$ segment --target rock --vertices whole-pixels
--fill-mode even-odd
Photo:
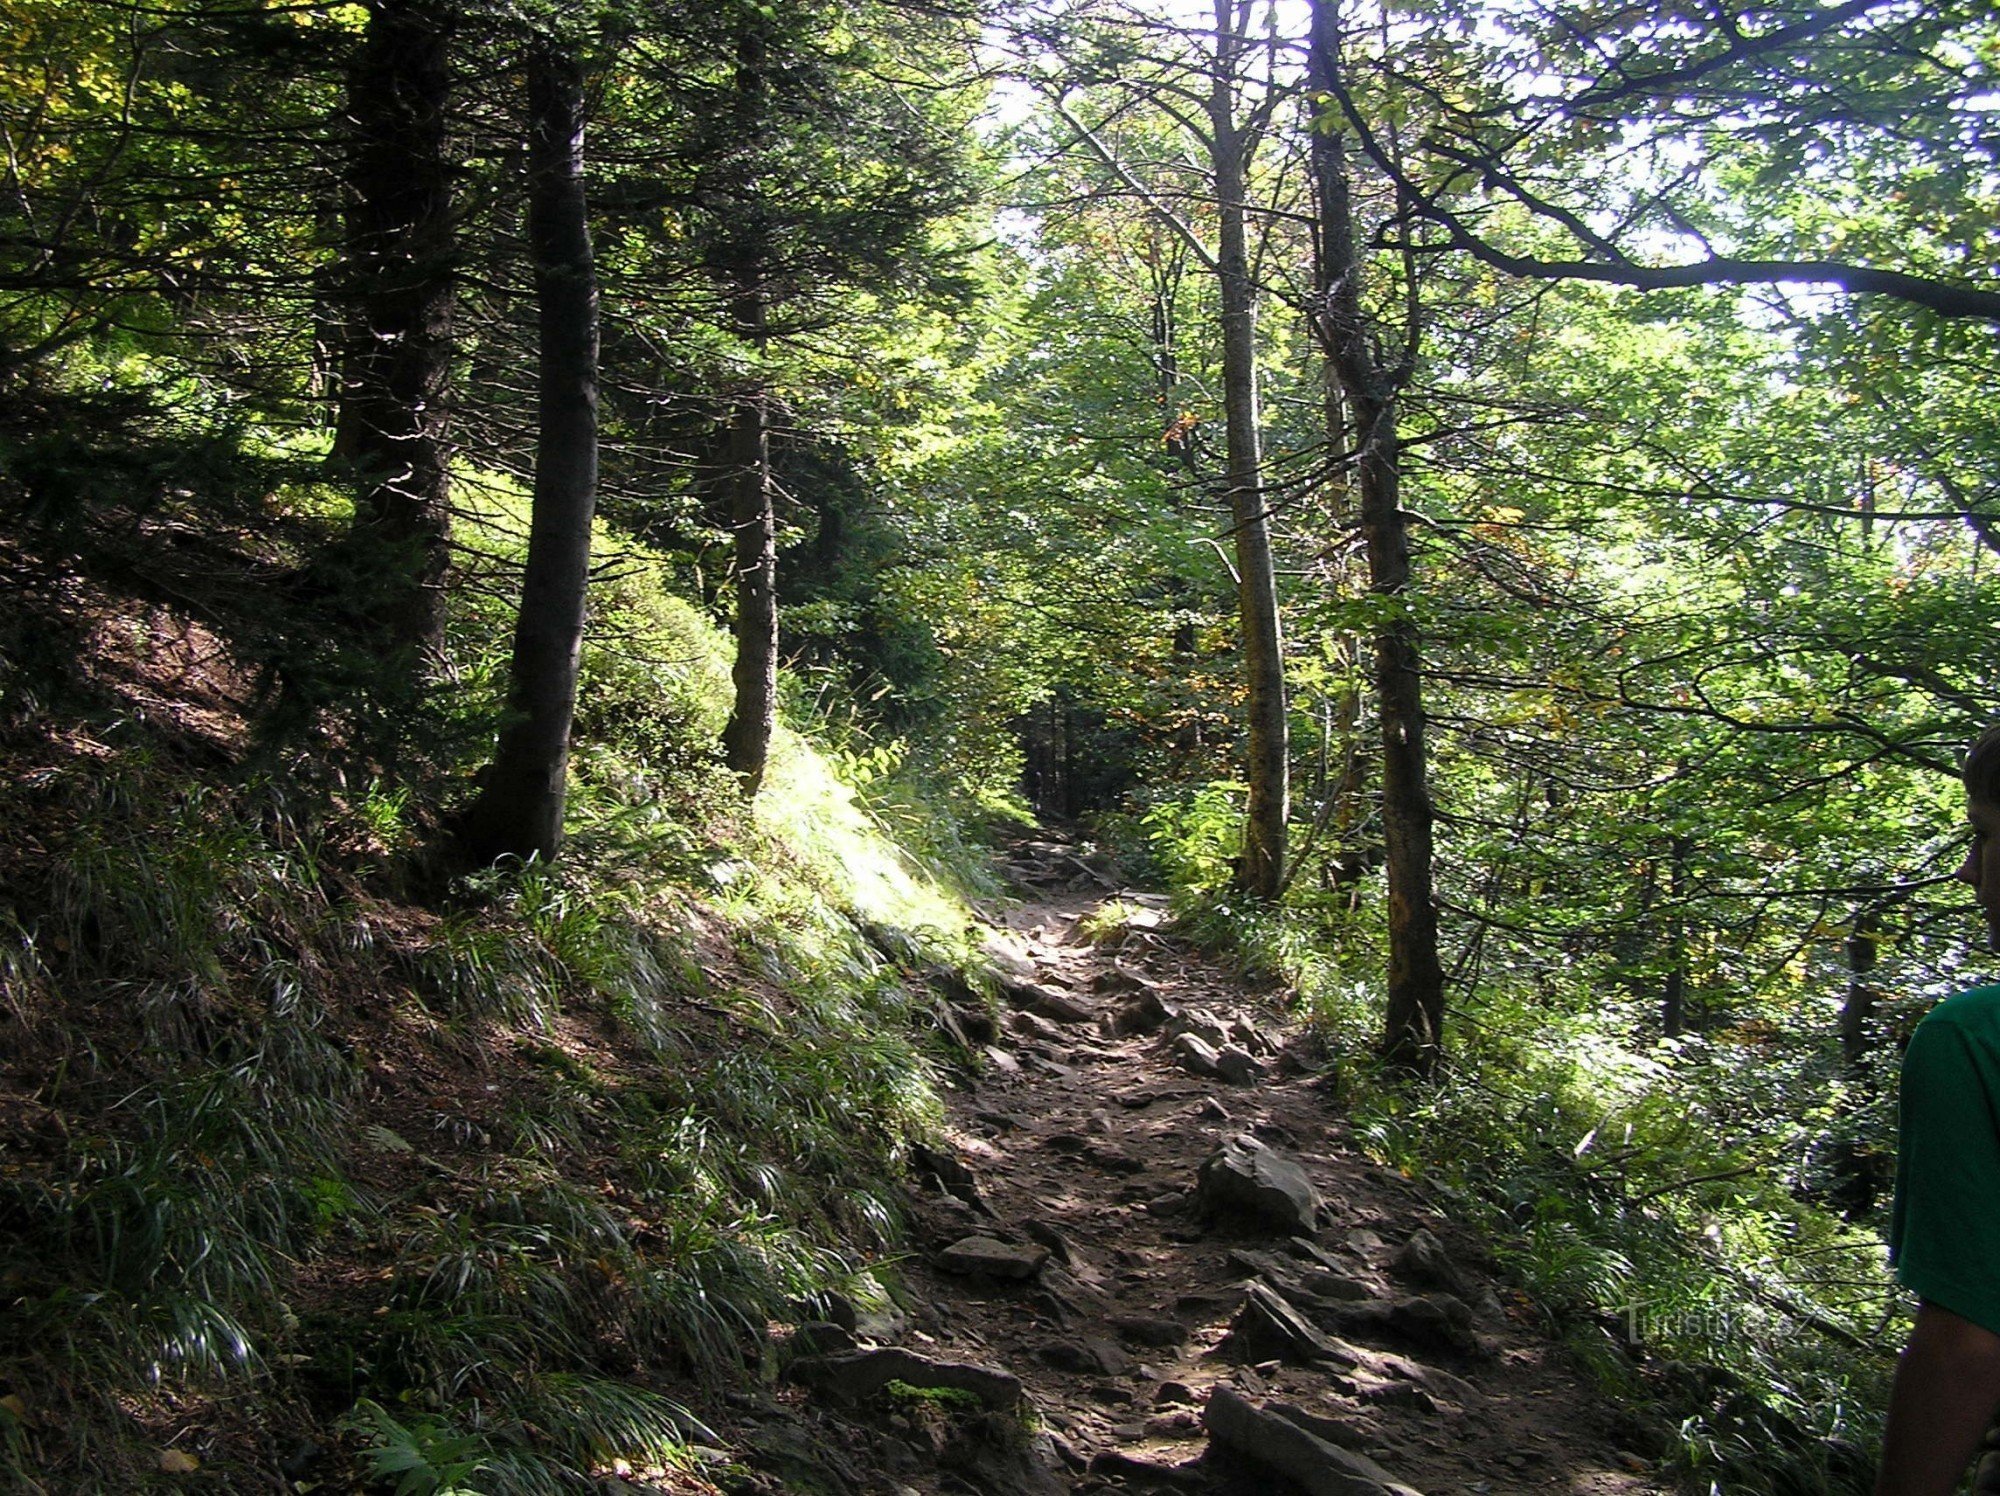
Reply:
[[[1065,1039],[1062,1030],[1055,1022],[1033,1011],[1021,1010],[1010,1013],[1005,1022],[1009,1031],[1021,1037],[1059,1043]]]
[[[1207,1010],[1191,1008],[1182,1010],[1165,1026],[1164,1033],[1169,1040],[1185,1034],[1191,1034],[1200,1038],[1212,1048],[1218,1049],[1233,1041],[1228,1024]]]
[[[1269,1036],[1246,1019],[1238,1018],[1227,1025],[1231,1039],[1253,1053],[1268,1056],[1277,1054],[1279,1046]]]
[[[974,1113],[975,1120],[1002,1133],[1020,1130],[1026,1127],[1025,1121],[1017,1115],[989,1110]]]
[[[1021,1222],[1021,1231],[1034,1241],[1047,1249],[1056,1261],[1067,1267],[1074,1267],[1076,1263],[1076,1253],[1073,1245],[1066,1235],[1049,1223],[1036,1219],[1028,1219]]]
[[[1271,1360],[1306,1366],[1333,1363],[1348,1367],[1356,1364],[1356,1356],[1308,1322],[1296,1308],[1270,1286],[1254,1280],[1247,1286],[1246,1299],[1231,1326],[1231,1347],[1237,1358],[1253,1364]]]
[[[1216,1071],[1223,1079],[1233,1084],[1244,1085],[1263,1078],[1266,1073],[1265,1065],[1241,1047],[1231,1043],[1215,1053],[1214,1063]]]
[[[1001,984],[1003,994],[1012,1006],[1058,1023],[1077,1024],[1091,1022],[1096,1013],[1092,1007],[1046,983],[1003,977]]]
[[[1196,1115],[1202,1119],[1226,1123],[1232,1120],[1231,1115],[1223,1105],[1213,1097],[1208,1097],[1196,1110]]]
[[[1182,1345],[1188,1338],[1187,1328],[1172,1318],[1155,1315],[1128,1315],[1115,1317],[1111,1321],[1111,1326],[1120,1337],[1133,1344],[1149,1348],[1168,1348]]]
[[[1156,1032],[1176,1016],[1176,1010],[1155,992],[1148,990],[1123,1003],[1101,1020],[1101,1028],[1111,1038],[1122,1038]]]
[[[1128,1175],[1136,1175],[1145,1172],[1147,1166],[1144,1160],[1135,1154],[1110,1144],[1098,1143],[1086,1149],[1083,1156],[1097,1166],[1109,1172]]]
[[[1008,1372],[967,1363],[936,1360],[901,1348],[876,1348],[803,1358],[788,1368],[791,1380],[843,1401],[856,1401],[877,1393],[894,1380],[922,1390],[954,1390],[969,1393],[991,1408],[1010,1409],[1019,1404],[1023,1389],[1019,1379]]]
[[[790,1350],[795,1355],[826,1355],[857,1349],[857,1342],[853,1333],[842,1325],[827,1321],[817,1321],[798,1324],[791,1337]]]
[[[1138,1491],[1158,1490],[1162,1488],[1195,1491],[1207,1490],[1209,1484],[1202,1472],[1191,1467],[1171,1466],[1114,1450],[1102,1450],[1091,1458],[1088,1469],[1091,1474],[1119,1479]]]
[[[1462,1300],[1473,1298],[1474,1291],[1467,1276],[1451,1258],[1437,1238],[1429,1230],[1420,1228],[1400,1248],[1390,1263],[1390,1270],[1398,1276],[1421,1287],[1436,1287]]]
[[[1048,1248],[1038,1245],[1029,1246],[1005,1243],[988,1236],[974,1235],[955,1242],[938,1255],[938,1266],[947,1271],[968,1274],[981,1274],[1009,1281],[1022,1281],[1035,1277],[1051,1254]]]
[[[1469,1306],[1452,1295],[1439,1293],[1389,1301],[1380,1300],[1344,1306],[1334,1312],[1333,1321],[1343,1333],[1370,1338],[1386,1338],[1428,1350],[1471,1356],[1481,1351]]]
[[[1266,1405],[1268,1411],[1304,1429],[1318,1438],[1353,1453],[1365,1453],[1372,1440],[1367,1431],[1342,1419],[1312,1412],[1287,1402],[1272,1401]]]
[[[1043,1362],[1057,1369],[1076,1373],[1117,1377],[1128,1375],[1134,1370],[1135,1364],[1131,1356],[1110,1342],[1092,1336],[1074,1340],[1051,1341],[1041,1346],[1036,1353]]]
[[[1182,1068],[1194,1074],[1209,1077],[1220,1077],[1219,1050],[1194,1034],[1182,1034],[1173,1040],[1172,1053]]]
[[[933,1176],[943,1192],[990,1218],[993,1213],[979,1190],[976,1177],[966,1165],[950,1153],[919,1143],[912,1146],[911,1159],[919,1171]]]
[[[996,1046],[990,1045],[984,1048],[983,1055],[995,1070],[1003,1074],[1014,1074],[1020,1071],[1019,1061],[1009,1052]]]
[[[1362,1301],[1374,1297],[1374,1292],[1367,1283],[1319,1265],[1317,1261],[1282,1260],[1265,1253],[1242,1248],[1232,1248],[1226,1256],[1229,1264],[1247,1275],[1263,1277],[1292,1297],[1301,1292],[1316,1301],[1337,1303]]]
[[[995,1042],[999,1033],[998,1025],[993,1013],[983,1006],[953,1004],[951,1011],[958,1028],[970,1042],[967,1047],[986,1046]]]
[[[859,1314],[853,1301],[845,1295],[831,1290],[824,1290],[809,1297],[791,1301],[788,1309],[798,1322],[830,1322],[850,1332],[857,1331],[859,1324]]]
[[[987,934],[981,945],[980,952],[989,967],[997,973],[1021,982],[1034,982],[1038,976],[1038,970],[1030,954],[1017,942],[996,932]]]
[[[1242,1461],[1295,1482],[1309,1496],[1418,1496],[1412,1489],[1396,1481],[1383,1467],[1365,1456],[1345,1450],[1271,1410],[1259,1407],[1227,1386],[1215,1388],[1203,1415],[1212,1445]]]
[[[1251,1136],[1240,1134],[1225,1138],[1218,1150],[1199,1166],[1195,1195],[1198,1212],[1206,1219],[1231,1218],[1253,1222],[1283,1235],[1305,1235],[1314,1231],[1324,1206],[1320,1195],[1300,1164]]]

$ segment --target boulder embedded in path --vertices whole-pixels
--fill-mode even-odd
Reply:
[[[1199,1166],[1195,1196],[1197,1213],[1206,1219],[1230,1219],[1255,1224],[1283,1236],[1312,1235],[1325,1204],[1301,1164],[1249,1134],[1226,1136],[1220,1148]]]
[[[1267,1408],[1256,1405],[1228,1386],[1217,1386],[1210,1398],[1203,1417],[1212,1445],[1238,1461],[1289,1479],[1310,1496],[1420,1496],[1413,1489],[1400,1483],[1375,1461],[1333,1444]]]
[[[979,1274],[1011,1281],[1021,1281],[1035,1277],[1051,1255],[1048,1248],[1038,1245],[1009,1244],[985,1235],[972,1235],[955,1242],[939,1254],[938,1265],[948,1271],[966,1274]]]
[[[789,1367],[788,1375],[796,1382],[845,1401],[855,1401],[877,1393],[896,1380],[919,1390],[951,1390],[969,1393],[991,1408],[1010,1409],[1019,1403],[1024,1393],[1020,1380],[1011,1373],[970,1363],[935,1360],[898,1347],[860,1350],[802,1358]]]

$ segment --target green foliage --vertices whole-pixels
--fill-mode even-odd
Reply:
[[[395,1496],[484,1496],[472,1482],[488,1468],[480,1438],[454,1430],[446,1420],[420,1416],[401,1423],[373,1400],[361,1399],[351,1415],[351,1425],[364,1441],[365,1474],[374,1482],[394,1482]]]

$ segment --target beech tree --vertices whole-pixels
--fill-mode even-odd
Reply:
[[[1249,0],[1215,0],[1213,32],[1203,39],[1207,48],[1172,52],[1112,87],[1156,105],[1201,151],[1208,175],[1205,194],[1215,225],[1212,243],[1174,203],[1182,192],[1150,183],[1104,139],[1104,132],[1063,103],[1070,79],[1045,80],[1056,111],[1081,146],[1108,171],[1119,189],[1137,195],[1218,281],[1226,442],[1223,469],[1217,484],[1230,514],[1245,699],[1247,803],[1236,884],[1255,898],[1275,900],[1285,887],[1290,795],[1290,743],[1282,626],[1271,537],[1271,495],[1266,485],[1259,389],[1257,318],[1259,288],[1251,266],[1249,174],[1255,150],[1283,96],[1269,72],[1251,97],[1254,64],[1271,59],[1252,31],[1256,10]],[[1087,59],[1079,71],[1097,77],[1099,64]],[[1114,38],[1105,49],[1120,58],[1124,44]]]
[[[1391,1063],[1426,1075],[1435,1069],[1442,1041],[1445,1000],[1432,886],[1433,824],[1425,734],[1421,656],[1416,623],[1402,598],[1412,579],[1408,519],[1401,502],[1403,456],[1398,403],[1415,370],[1420,334],[1416,285],[1406,285],[1406,324],[1391,341],[1363,310],[1367,269],[1358,246],[1344,127],[1326,108],[1342,82],[1342,25],[1335,0],[1312,0],[1307,97],[1315,105],[1310,150],[1318,206],[1314,311],[1316,328],[1342,400],[1359,520],[1367,551],[1370,593],[1383,603],[1374,633],[1376,706],[1381,745],[1381,806],[1384,867],[1388,888],[1388,958],[1383,1054]],[[1416,269],[1406,258],[1401,273],[1412,280]]]

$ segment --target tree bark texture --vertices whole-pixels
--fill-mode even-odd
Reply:
[[[481,863],[503,856],[553,858],[559,845],[583,630],[598,467],[598,291],[587,224],[583,169],[584,107],[582,68],[576,56],[543,41],[528,56],[529,150],[529,239],[539,306],[539,427],[529,547],[513,650],[507,724],[464,831],[467,850]]]
[[[355,536],[375,594],[375,621],[386,649],[435,657],[443,644],[450,533],[447,385],[452,351],[456,232],[447,128],[451,86],[448,50],[454,16],[435,0],[373,0],[363,43],[349,75],[347,110],[353,145],[348,165],[346,333],[334,454],[357,481]]]
[[[722,738],[727,762],[747,796],[754,796],[761,786],[776,720],[778,653],[778,600],[776,580],[776,529],[771,477],[767,407],[762,390],[753,390],[737,401],[729,435],[732,476],[732,507],[737,595],[736,649],[732,672],[734,704]]]
[[[735,401],[728,438],[734,565],[737,598],[732,711],[722,737],[725,760],[748,798],[760,790],[776,721],[779,613],[776,565],[776,526],[769,444],[769,397],[759,368]],[[770,244],[762,182],[753,167],[735,186],[740,197],[716,265],[730,287],[732,332],[760,365],[768,342]],[[737,44],[733,128],[738,146],[753,160],[770,132],[769,59],[763,20],[747,15]]]
[[[1398,1067],[1429,1076],[1441,1057],[1445,1000],[1433,888],[1433,805],[1429,794],[1419,634],[1399,600],[1411,581],[1411,561],[1407,519],[1400,507],[1401,448],[1398,425],[1398,396],[1411,371],[1383,362],[1360,301],[1363,267],[1356,253],[1348,171],[1342,135],[1323,120],[1313,129],[1312,158],[1320,205],[1317,278],[1322,343],[1340,386],[1353,439],[1357,506],[1368,562],[1370,591],[1387,602],[1375,635],[1374,672],[1380,730],[1383,851],[1388,898],[1389,952],[1383,1058]],[[1331,99],[1339,82],[1340,36],[1335,0],[1313,0],[1308,72],[1309,94]]]
[[[1267,505],[1263,488],[1256,344],[1256,294],[1248,262],[1246,219],[1246,138],[1236,119],[1233,73],[1244,43],[1233,23],[1231,0],[1216,0],[1217,56],[1208,109],[1219,225],[1217,258],[1222,330],[1222,366],[1226,427],[1226,488],[1233,525],[1238,577],[1238,605],[1246,696],[1248,805],[1237,879],[1239,888],[1256,899],[1277,899],[1284,886],[1289,797],[1289,724],[1281,629]]]

